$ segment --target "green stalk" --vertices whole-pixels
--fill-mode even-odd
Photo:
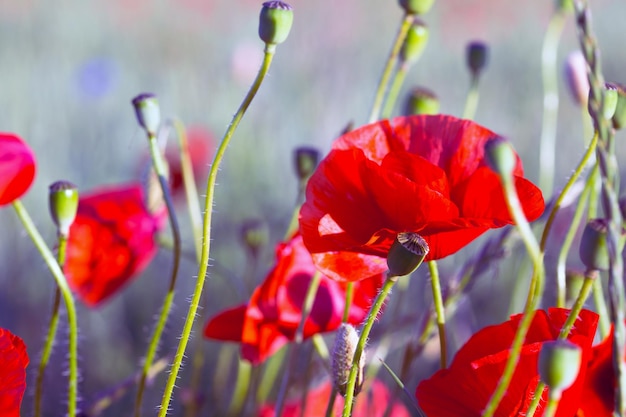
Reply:
[[[478,88],[479,84],[479,80],[478,76],[472,76],[470,88],[466,97],[466,100],[462,117],[464,119],[473,120],[475,116],[478,104],[479,98],[479,90]]]
[[[369,117],[369,123],[372,123],[379,119],[385,93],[388,85],[392,70],[398,58],[399,53],[408,32],[414,20],[414,15],[410,14],[405,14],[393,45],[392,49],[388,58],[376,91],[374,102]]]
[[[35,401],[35,417],[41,416],[41,404],[45,369],[48,365],[57,331],[59,319],[59,310],[61,298],[61,292],[55,284],[55,293],[51,315],[48,326],[48,330],[36,380]],[[67,240],[66,236],[58,235],[58,242],[57,261],[62,270],[65,263],[66,256]]]
[[[342,322],[346,323],[348,321],[350,308],[352,303],[354,290],[354,283],[349,281],[346,285],[346,295],[343,314],[342,321]]]
[[[409,66],[405,61],[399,67],[395,75],[388,94],[382,113],[382,118],[386,119],[390,117],[392,113],[398,97],[400,91],[405,79],[408,72]]]
[[[77,336],[78,330],[76,310],[73,297],[63,272],[57,260],[51,252],[20,200],[14,200],[13,206],[26,231],[49,268],[55,279],[66,306],[69,328],[69,369],[68,404],[68,417],[76,417],[77,389],[78,385],[77,344]]]
[[[543,291],[544,277],[543,255],[525,216],[515,188],[512,176],[508,175],[500,175],[501,180],[505,193],[506,201],[509,211],[513,218],[533,264],[533,270],[525,309],[512,343],[511,349],[501,378],[482,415],[484,417],[492,417],[506,392],[513,376],[521,351],[524,341]]]
[[[559,100],[558,93],[558,81],[557,58],[558,46],[565,22],[565,13],[557,10],[552,16],[545,34],[542,51],[542,76],[544,92],[543,103],[543,116],[542,129],[540,143],[540,161],[539,184],[545,195],[551,195],[553,187],[555,159],[557,124]]]
[[[217,173],[227,147],[238,125],[259,88],[269,69],[275,50],[276,45],[266,45],[263,62],[254,82],[233,118],[222,139],[211,166],[207,183],[205,202],[205,209],[203,222],[202,245],[201,257],[194,291],[178,346],[162,399],[158,416],[163,417],[167,415],[171,398],[191,332],[198,308],[203,289],[208,267],[211,239],[211,231],[212,213]]]
[[[149,344],[139,380],[135,402],[135,409],[134,413],[135,417],[140,417],[141,413],[141,408],[147,377],[153,363],[159,343],[173,303],[175,287],[177,279],[181,255],[181,241],[180,230],[169,188],[167,180],[167,169],[164,163],[157,141],[156,136],[152,134],[148,134],[149,145],[153,166],[158,178],[162,193],[167,209],[168,215],[173,237],[173,252],[174,258],[170,278],[170,284],[163,303],[160,315]]]
[[[439,277],[439,274],[436,261],[429,261],[428,265],[431,277],[431,285],[433,294],[433,298],[438,328],[440,344],[440,365],[441,369],[445,369],[447,365],[447,347],[445,329],[445,310],[442,295]]]
[[[235,388],[227,414],[229,416],[234,416],[241,415],[250,384],[251,375],[252,369],[251,365],[247,361],[240,359],[238,362],[238,368]]]

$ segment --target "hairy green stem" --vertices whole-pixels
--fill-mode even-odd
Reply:
[[[473,75],[471,81],[470,88],[466,97],[466,100],[462,117],[464,119],[473,120],[475,116],[477,110],[479,99],[479,78],[477,75]]]
[[[403,62],[399,67],[395,75],[393,80],[383,108],[382,114],[382,118],[385,119],[391,117],[392,113],[401,89],[409,69],[409,63]]]
[[[202,245],[201,255],[195,288],[181,335],[170,374],[165,388],[159,412],[159,417],[166,417],[175,384],[181,366],[198,308],[204,285],[207,272],[210,251],[212,211],[217,173],[227,147],[238,125],[259,88],[270,67],[275,50],[275,45],[266,45],[263,62],[254,82],[233,118],[222,139],[211,166],[207,183],[205,202],[205,209],[203,222]]]
[[[440,365],[441,369],[445,369],[447,365],[447,346],[445,330],[445,309],[442,294],[438,270],[436,261],[429,261],[428,263],[431,279],[431,284],[433,295],[433,299],[437,321],[440,344]]]
[[[375,97],[369,117],[369,123],[375,122],[379,117],[385,94],[393,68],[396,62],[401,48],[408,32],[414,20],[414,15],[410,14],[405,14],[393,45],[392,49],[388,58],[380,80],[377,88]]]
[[[32,220],[26,209],[23,205],[20,200],[14,200],[13,206],[26,231],[49,268],[55,279],[58,288],[61,292],[66,308],[68,318],[69,330],[69,372],[68,395],[68,417],[75,417],[77,409],[78,367],[77,340],[78,329],[77,316],[73,297],[63,272],[57,260],[51,252]]]

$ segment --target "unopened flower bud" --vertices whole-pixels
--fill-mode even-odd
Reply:
[[[316,148],[310,147],[300,147],[295,150],[295,167],[296,173],[300,181],[306,181],[312,175],[316,168],[319,160],[319,152]]]
[[[511,144],[505,139],[501,137],[497,137],[490,140],[485,144],[485,157],[491,169],[502,177],[511,177],[515,169],[517,162],[516,154]]]
[[[350,324],[342,323],[337,331],[335,342],[332,353],[332,374],[334,386],[341,395],[345,397],[351,368],[353,363],[355,351],[358,343],[359,337],[354,327]],[[354,395],[356,396],[360,391],[362,387],[364,379],[365,353],[363,350],[359,359],[357,376]]]
[[[242,224],[241,231],[241,237],[245,246],[252,256],[256,258],[263,246],[267,244],[269,238],[268,236],[269,232],[266,223],[259,219],[249,219]]]
[[[610,264],[610,260],[608,248],[608,232],[609,224],[607,219],[593,219],[588,222],[582,234],[579,252],[581,260],[588,270],[607,270]],[[624,238],[626,235],[626,231],[622,229],[618,244],[618,257],[624,245]]]
[[[556,5],[557,9],[559,12],[570,13],[574,11],[574,7],[573,0],[556,0]]]
[[[283,43],[286,39],[292,26],[293,20],[293,14],[292,7],[287,3],[280,1],[268,1],[263,4],[260,14],[259,25],[259,36],[266,44],[273,45]]]
[[[564,68],[566,82],[573,98],[576,103],[581,106],[586,106],[588,99],[590,89],[587,74],[587,63],[581,51],[577,50],[568,55]]]
[[[399,0],[400,6],[405,10],[406,14],[424,14],[430,10],[435,0]]]
[[[407,97],[404,108],[404,116],[415,115],[431,115],[439,113],[440,105],[438,98],[433,92],[425,88],[417,87],[411,91]]]
[[[616,107],[615,112],[612,119],[614,128],[619,130],[626,126],[626,86],[622,85],[616,84],[617,88],[617,94],[618,94]]]
[[[75,219],[77,213],[78,203],[78,191],[75,185],[67,181],[57,181],[49,186],[49,210],[53,221],[57,228],[58,235],[65,238],[69,237],[69,230]]]
[[[615,113],[618,100],[618,87],[611,83],[606,83],[604,90],[602,106],[602,113],[605,119],[610,120],[612,119]]]
[[[575,382],[580,370],[582,358],[582,352],[579,346],[567,340],[544,341],[539,356],[538,365],[538,369],[541,380],[549,387],[551,392],[559,398],[561,393],[568,388]]]
[[[398,234],[390,249],[387,257],[388,273],[388,277],[404,276],[409,275],[420,266],[429,251],[429,247],[427,243],[419,234],[411,232],[404,232]]]
[[[486,67],[488,59],[488,46],[483,42],[479,41],[475,41],[468,44],[466,50],[466,63],[471,73],[473,78],[477,78]]]
[[[149,136],[156,136],[160,123],[160,109],[158,100],[154,94],[148,93],[144,93],[135,97],[132,101],[132,103],[135,109],[137,119],[140,126],[146,131]]]
[[[399,55],[401,62],[410,64],[418,60],[421,56],[427,44],[429,36],[429,30],[425,23],[418,19],[416,19],[409,29]]]

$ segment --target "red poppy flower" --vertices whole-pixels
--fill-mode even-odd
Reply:
[[[144,270],[156,253],[155,233],[164,226],[164,212],[154,216],[145,208],[143,187],[137,183],[125,186],[102,189],[80,198],[76,220],[71,227],[67,248],[65,271],[69,284],[83,302],[90,306],[94,306],[116,293],[132,278]]]
[[[577,417],[609,417],[613,416],[615,400],[615,385],[616,381],[613,366],[613,334],[612,329],[609,335],[599,344],[592,349],[592,354],[587,371],[587,376],[584,383],[583,394],[581,400],[582,404],[578,412]]]
[[[206,338],[238,342],[242,343],[242,357],[254,364],[260,363],[294,338],[301,316],[301,308],[311,279],[315,271],[310,255],[302,243],[302,237],[297,235],[289,241],[278,245],[276,252],[276,264],[263,283],[255,289],[248,303],[225,311],[210,319],[203,332]],[[305,323],[303,336],[307,338],[315,334],[335,330],[341,324],[345,300],[345,284],[341,284],[322,276],[319,288],[311,311]],[[383,276],[380,274],[355,285],[353,299],[348,321],[354,324],[360,323],[365,317],[383,281]]]
[[[470,339],[458,352],[449,368],[437,372],[429,379],[421,382],[417,388],[416,394],[419,404],[428,416],[437,417],[477,417],[481,415],[501,376],[508,357],[511,344],[522,316],[517,314],[508,321],[501,324],[487,327],[474,334]],[[521,352],[520,358],[510,385],[494,416],[500,417],[525,416],[539,379],[537,368],[538,358],[543,342],[555,340],[570,311],[554,308],[547,311],[538,310],[535,314]],[[591,346],[595,333],[598,317],[594,312],[583,310],[580,314],[568,339],[582,348],[582,356],[581,369],[575,383],[563,393],[556,415],[558,417],[574,417],[580,405],[586,373],[587,364],[591,356]],[[543,407],[547,400],[547,392],[544,396],[534,416],[543,416]]]
[[[495,137],[494,133],[470,121],[439,115],[401,117],[374,123],[343,135],[333,145],[333,150],[320,164],[308,183],[305,202],[300,213],[300,225],[305,244],[312,254],[317,267],[333,279],[355,281],[386,270],[386,259],[389,249],[399,232],[416,232],[426,240],[431,248],[426,260],[440,259],[455,252],[489,229],[514,223],[508,211],[498,176],[488,167],[484,153],[484,143]],[[518,157],[515,172],[515,184],[526,215],[532,222],[544,211],[544,202],[540,190],[524,178],[521,162]]]
[[[25,369],[29,362],[25,344],[22,339],[14,335],[7,330],[0,328],[0,414],[4,417],[19,417],[20,413],[20,406],[26,387],[26,374]]]
[[[313,389],[308,391],[305,399],[300,396],[295,397],[284,405],[282,416],[287,417],[317,417],[325,415],[332,388],[331,384],[328,380]],[[369,390],[361,392],[356,398],[356,402],[353,409],[352,417],[383,417],[390,402],[392,402],[392,396],[385,384],[378,380],[373,380]],[[389,416],[398,417],[408,417],[411,415],[403,404],[398,401],[394,401],[390,411]],[[333,411],[332,415],[341,415],[344,403],[343,397],[338,394],[333,405]],[[264,405],[259,412],[259,417],[271,417],[275,416],[274,405]],[[304,411],[302,408],[304,403]]]
[[[34,179],[36,168],[34,154],[28,145],[20,138],[14,134],[0,133],[0,206],[8,204],[19,198],[28,190]]]

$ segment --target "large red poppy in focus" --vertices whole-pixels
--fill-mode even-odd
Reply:
[[[426,260],[440,259],[455,252],[489,229],[512,224],[498,176],[488,167],[484,153],[484,144],[497,135],[470,121],[439,115],[401,117],[374,123],[345,134],[334,143],[332,151],[320,164],[308,183],[305,202],[300,213],[300,225],[305,244],[312,254],[317,267],[332,279],[356,281],[386,270],[386,255],[399,232],[416,232],[426,240],[431,248]],[[518,157],[515,172],[515,184],[527,218],[531,221],[539,217],[545,208],[541,190],[523,177],[522,164]]]
[[[70,286],[83,302],[90,306],[94,306],[112,296],[135,276],[144,270],[158,250],[154,234],[164,226],[164,212],[154,216],[146,209],[143,188],[139,183],[104,189],[80,197],[77,217],[71,228],[67,248],[67,257],[64,269]]]
[[[383,417],[387,415],[395,417],[407,417],[411,415],[404,405],[399,401],[394,401],[390,392],[383,382],[377,380],[373,380],[370,388],[358,395],[351,415],[355,417]],[[283,417],[318,417],[326,415],[326,409],[331,393],[332,387],[331,382],[327,381],[308,391],[305,399],[300,395],[285,403],[282,414]],[[337,395],[333,407],[333,416],[341,415],[344,403],[343,396]],[[259,417],[274,417],[276,414],[274,405],[265,405],[260,410]],[[385,414],[389,405],[390,409],[390,414]]]
[[[416,394],[419,404],[428,416],[437,417],[480,417],[502,374],[509,355],[510,347],[522,315],[515,315],[508,321],[501,324],[487,327],[474,334],[459,351],[448,369],[440,370],[429,379],[421,382],[417,388]],[[569,310],[552,308],[546,312],[540,309],[536,312],[521,352],[520,358],[509,387],[495,414],[496,417],[524,417],[539,380],[537,365],[539,353],[544,342],[556,339],[569,313]],[[579,408],[584,391],[584,385],[598,318],[597,314],[583,309],[577,319],[568,339],[582,348],[582,356],[581,369],[575,382],[570,388],[564,391],[556,413],[556,417],[574,417]],[[544,392],[544,396],[534,416],[542,416],[548,395]]]
[[[301,236],[297,235],[287,242],[278,245],[276,252],[276,264],[263,283],[255,289],[248,303],[222,312],[208,321],[204,331],[205,337],[218,340],[240,342],[242,357],[254,364],[260,363],[270,356],[295,337],[295,333],[301,318],[301,310],[308,287],[315,270],[311,257],[302,242]],[[322,276],[312,309],[305,323],[303,338],[308,338],[315,334],[335,330],[341,324],[345,301],[345,285]],[[358,324],[364,319],[383,281],[383,275],[380,274],[356,284],[348,322]]]
[[[20,338],[14,335],[7,330],[0,328],[0,414],[4,417],[20,417],[20,407],[26,387],[26,373],[25,369],[29,362],[25,344]]]
[[[28,145],[20,138],[14,134],[4,133],[0,133],[0,206],[8,204],[21,197],[28,189],[31,185],[34,179],[36,168],[35,158],[34,154]]]

